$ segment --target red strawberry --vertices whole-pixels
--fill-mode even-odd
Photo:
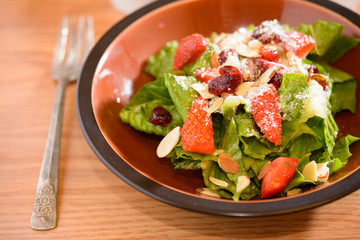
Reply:
[[[278,63],[280,59],[280,56],[277,50],[266,47],[261,47],[259,52],[263,59],[267,60],[271,62],[276,62]]]
[[[217,69],[211,68],[204,68],[206,67],[198,69],[194,72],[194,76],[198,78],[199,80],[203,82],[207,82],[215,78],[220,75],[219,71]]]
[[[277,145],[281,145],[281,138],[282,130],[281,125],[280,104],[278,94],[276,88],[271,84],[265,84],[258,87],[254,87],[249,90],[248,91],[245,97],[250,100],[250,112],[258,126],[259,126],[264,135],[269,141],[274,143]]]
[[[174,57],[174,59],[173,66],[174,70],[179,70],[189,63],[193,62],[200,56],[203,51],[207,49],[208,45],[208,44],[207,40],[201,35],[196,33],[186,37],[181,41]]]
[[[208,100],[203,99],[199,96],[194,102],[188,113],[188,114],[181,129],[182,147],[184,151],[193,152],[204,154],[210,154],[214,152],[214,138],[212,120],[211,116],[207,112],[208,104]]]
[[[261,198],[269,198],[278,194],[283,191],[292,179],[295,173],[296,168],[297,164],[297,159],[293,158],[283,157],[279,157],[271,162],[270,168],[264,177],[262,181],[261,192]]]
[[[283,46],[285,50],[294,52],[296,56],[302,59],[304,59],[310,52],[314,47],[316,43],[314,39],[310,36],[297,31],[291,31],[293,32],[288,32],[286,33],[287,37],[287,40],[282,42]]]

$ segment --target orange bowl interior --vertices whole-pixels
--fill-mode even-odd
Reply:
[[[197,195],[196,189],[203,186],[201,172],[197,171],[174,170],[168,159],[159,159],[156,155],[156,148],[160,140],[159,137],[142,133],[121,122],[118,115],[120,111],[130,100],[132,95],[144,84],[154,79],[143,72],[148,57],[158,51],[169,40],[180,40],[191,33],[199,33],[207,37],[213,32],[232,32],[239,28],[252,24],[258,24],[264,20],[278,19],[280,23],[295,26],[301,23],[310,24],[320,19],[339,23],[345,25],[344,34],[350,37],[360,37],[360,29],[342,16],[327,9],[310,2],[292,0],[286,1],[248,0],[198,0],[196,1],[180,1],[169,4],[153,11],[139,19],[118,35],[108,48],[98,64],[93,81],[92,92],[92,103],[96,120],[105,138],[117,154],[130,165],[145,176],[167,187],[192,195]],[[336,117],[340,130],[339,136],[349,133],[356,136],[360,136],[360,128],[358,128],[360,116],[360,108],[358,103],[357,114],[346,112],[341,113]],[[350,73],[360,80],[360,70],[358,63],[360,52],[360,45],[342,58],[334,65]],[[350,149],[353,154],[347,167],[333,176],[330,180],[333,182],[358,169],[360,165],[360,144],[354,144]],[[359,90],[357,96],[359,100]]]

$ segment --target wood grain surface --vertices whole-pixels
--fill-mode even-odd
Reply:
[[[29,223],[37,181],[45,145],[56,84],[50,77],[50,68],[53,50],[60,21],[63,15],[90,14],[94,16],[96,39],[124,16],[112,7],[110,0],[1,0],[0,5],[0,196],[0,239],[293,239],[360,239],[360,190],[334,202],[311,210],[281,216],[261,218],[239,218],[215,216],[192,212],[174,207],[155,200],[133,189],[110,172],[97,158],[90,148],[82,135],[76,115],[75,102],[76,84],[69,86],[66,96],[60,158],[58,227],[49,231],[35,231],[29,228]]]

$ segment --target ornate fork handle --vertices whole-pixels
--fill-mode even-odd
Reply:
[[[38,184],[30,223],[30,227],[37,230],[45,230],[55,228],[57,221],[57,201],[58,179],[58,173],[60,142],[64,101],[65,97],[65,92],[68,81],[66,80],[60,80],[58,83],[50,124],[46,146],[42,164],[38,181]]]
[[[39,177],[33,209],[30,221],[30,227],[36,230],[47,230],[56,227],[57,221],[57,201],[58,179],[59,156],[60,150],[60,142],[63,114],[65,91],[68,84],[76,80],[80,72],[81,67],[93,43],[94,37],[93,21],[91,16],[85,17],[83,16],[78,18],[77,22],[75,18],[64,17],[62,21],[54,53],[51,75],[53,79],[58,81],[58,84],[55,96],[53,108],[45,151]]]

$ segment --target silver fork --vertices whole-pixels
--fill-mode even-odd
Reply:
[[[75,81],[78,77],[82,65],[87,55],[93,44],[94,39],[93,22],[92,17],[83,17],[75,18],[63,17],[54,53],[51,73],[51,77],[58,82],[50,124],[49,128],[48,137],[39,176],[35,199],[31,216],[30,227],[36,230],[47,230],[56,227],[57,221],[57,201],[58,179],[59,153],[63,111],[65,92],[68,83]]]

